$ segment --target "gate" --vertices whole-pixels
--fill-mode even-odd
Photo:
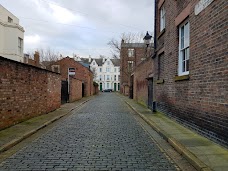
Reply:
[[[134,76],[133,74],[130,78],[130,82],[129,93],[129,98],[133,99],[134,95],[133,93],[134,91],[134,85],[133,87],[134,81]]]
[[[82,84],[82,97],[86,96],[85,95],[85,86],[83,82]]]
[[[149,78],[151,79],[148,79],[148,108],[151,110],[153,110],[153,78]]]
[[[69,99],[68,88],[68,81],[62,81],[61,84],[61,104],[67,103]]]

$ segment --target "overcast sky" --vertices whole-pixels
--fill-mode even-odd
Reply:
[[[60,53],[65,56],[67,55],[72,56],[72,53],[85,57],[91,56],[96,57],[103,55],[111,57],[110,49],[107,43],[113,38],[119,39],[122,33],[129,33],[127,32],[137,33],[149,31],[153,32],[154,0],[0,0],[0,4],[10,11],[12,13],[20,19],[20,25],[25,28],[24,52],[33,51],[38,48],[50,48]]]

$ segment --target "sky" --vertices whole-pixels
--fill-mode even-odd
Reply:
[[[37,49],[45,49],[49,48],[56,52],[58,52],[64,56],[71,56],[75,54],[82,57],[87,57],[90,55],[95,58],[101,55],[111,57],[110,47],[106,44],[113,38],[120,41],[121,33],[132,33],[134,34],[143,33],[147,31],[153,32],[154,18],[154,0],[0,0],[0,4],[16,16],[20,21],[20,25],[25,29],[24,38],[24,53],[35,51]]]

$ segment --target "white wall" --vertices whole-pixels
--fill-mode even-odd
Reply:
[[[102,81],[98,81],[99,84],[102,83],[102,88],[105,89],[113,89],[114,91],[114,85],[116,82],[116,89],[118,92],[118,84],[120,81],[119,82],[118,78],[120,74],[119,70],[119,66],[114,66],[111,61],[110,59],[107,59],[104,64],[103,64],[101,68],[102,68],[102,72],[100,72],[99,73],[100,69],[98,69],[98,75],[100,75],[101,75],[102,79]],[[108,67],[110,68],[110,72],[107,72],[106,69]],[[110,80],[107,80],[107,75],[109,75]],[[116,80],[114,80],[114,75],[116,75]],[[110,65],[108,65],[108,60],[110,63]],[[115,72],[114,68],[116,68],[116,72]],[[100,78],[99,76],[97,77]],[[105,75],[105,80],[104,78]],[[109,83],[109,88],[108,86]],[[100,90],[100,87],[99,88]]]
[[[19,24],[19,19],[16,17],[1,5],[0,6],[0,49],[0,56],[1,56],[14,60],[21,62],[23,62],[23,51],[21,54],[18,50],[18,40],[19,36],[22,40],[23,38],[23,46],[22,46],[24,49],[24,29]],[[8,16],[13,19],[13,23],[9,23],[8,20]]]
[[[114,91],[114,85],[116,82],[116,90],[119,91],[118,87],[118,83],[120,83],[119,76],[120,75],[119,68],[121,67],[117,66],[114,66],[111,61],[110,59],[107,59],[103,65],[101,66],[96,65],[92,65],[93,62],[91,63],[90,68],[92,69],[94,66],[96,69],[96,73],[97,77],[93,80],[96,81],[99,85],[99,91],[100,89],[100,83],[102,83],[102,87],[103,91],[105,89],[113,89]],[[110,68],[110,72],[106,72],[106,68],[108,67]],[[110,80],[107,80],[107,75],[109,75]],[[116,80],[114,80],[114,75],[116,75]],[[102,68],[102,72],[100,72],[100,68]],[[108,60],[110,63],[110,65],[108,65]],[[100,75],[102,79],[100,81]],[[115,71],[114,67],[115,69],[116,67],[116,73]],[[105,75],[105,80],[104,78]],[[109,88],[108,86],[109,83]]]

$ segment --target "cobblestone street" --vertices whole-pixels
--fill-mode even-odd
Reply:
[[[46,170],[127,170],[131,171],[136,170],[140,170],[144,171],[148,170],[158,170],[162,171],[167,170],[176,170],[176,166],[163,154],[147,133],[141,126],[134,117],[132,112],[122,100],[115,93],[102,93],[102,94],[94,98],[79,110],[75,112],[45,134],[3,162],[0,166],[0,171],[35,170],[39,171]]]

